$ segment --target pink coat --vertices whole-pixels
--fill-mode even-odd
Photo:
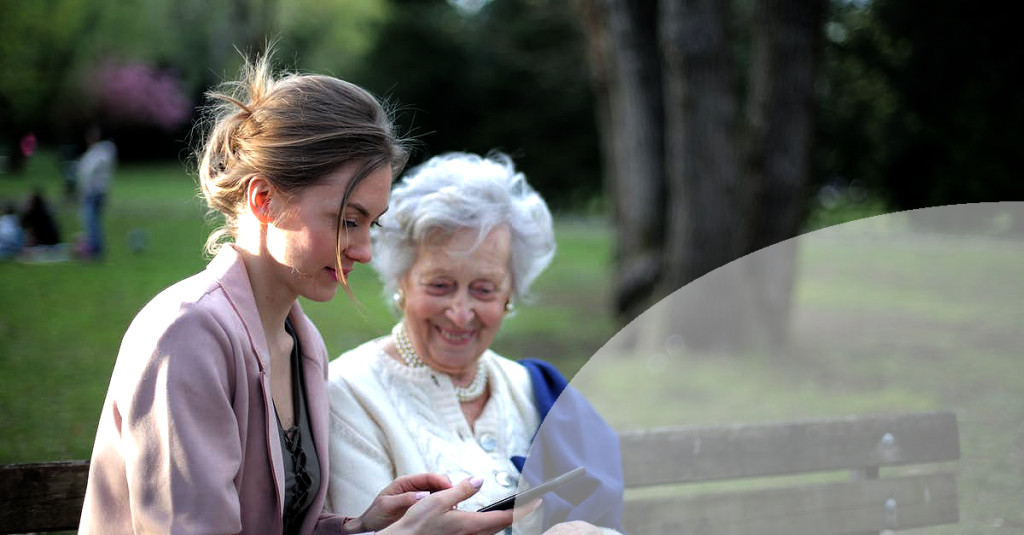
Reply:
[[[244,264],[233,247],[227,244],[203,271],[162,291],[138,313],[124,336],[98,426],[79,533],[92,534],[149,533],[248,533],[271,534],[281,532],[284,483],[282,452],[270,396],[269,351]],[[300,533],[338,533],[343,518],[321,513],[328,483],[328,402],[326,397],[327,355],[323,339],[296,302],[289,313],[304,353],[304,377],[313,437],[321,468],[321,485]]]

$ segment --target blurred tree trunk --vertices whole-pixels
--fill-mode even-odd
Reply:
[[[751,209],[749,252],[774,245],[766,261],[751,263],[752,296],[756,301],[754,305],[773,343],[778,344],[788,328],[795,276],[796,240],[784,241],[797,235],[806,216],[814,138],[815,83],[822,53],[826,0],[761,0],[755,4],[753,24],[753,56],[748,77],[751,85],[747,98],[746,124],[749,140],[746,175],[755,186]]]
[[[603,166],[611,176],[624,179],[606,181],[607,195],[615,201],[612,206],[617,227],[615,300],[619,312],[631,311],[635,303],[645,301],[657,284],[661,273],[665,242],[664,221],[666,213],[665,192],[664,123],[661,65],[656,31],[649,31],[657,25],[658,0],[610,0],[580,2],[589,42],[591,71],[598,104],[598,126],[601,133]]]
[[[663,297],[737,258],[797,235],[804,216],[813,136],[813,91],[820,46],[825,0],[755,0],[748,31],[751,37],[746,93],[741,90],[736,61],[735,13],[729,0],[672,0],[633,2],[625,0],[577,0],[587,31],[605,153],[605,167],[618,230],[615,304],[623,319],[630,320]],[[666,309],[664,314],[689,345],[704,349],[742,350],[766,342],[778,347],[786,337],[794,275],[795,245],[792,241],[735,268],[715,273],[719,284],[706,285],[707,294],[694,294],[681,309]]]

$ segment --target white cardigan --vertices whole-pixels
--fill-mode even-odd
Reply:
[[[401,475],[430,472],[446,475],[454,484],[471,476],[484,477],[483,486],[477,494],[459,505],[459,509],[474,510],[517,491],[519,473],[509,457],[527,455],[531,439],[539,424],[530,377],[524,367],[489,350],[480,357],[487,374],[491,396],[471,430],[457,401],[453,384],[448,376],[428,368],[410,368],[387,355],[381,348],[382,338],[365,343],[342,355],[330,364],[328,390],[331,420],[329,488],[327,510],[354,517],[366,509],[382,488]]]

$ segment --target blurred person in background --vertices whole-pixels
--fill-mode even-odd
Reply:
[[[60,229],[52,210],[41,189],[35,188],[26,201],[20,217],[21,227],[25,230],[25,247],[54,246],[61,242]]]
[[[20,255],[24,246],[24,233],[15,207],[13,203],[6,201],[0,207],[0,259],[8,259],[15,258]]]
[[[11,173],[20,174],[24,171],[37,148],[38,140],[33,132],[27,132],[19,138],[16,149],[12,153],[12,157],[9,163]]]
[[[405,143],[394,134],[391,118],[374,97],[355,85],[324,75],[290,75],[278,78],[271,72],[269,54],[245,66],[243,80],[212,96],[220,102],[212,117],[214,124],[199,154],[199,181],[210,209],[223,215],[226,225],[208,237],[207,250],[216,255],[204,270],[162,291],[140,311],[124,335],[98,425],[79,533],[177,533],[332,534],[375,531],[381,534],[428,533],[494,533],[512,523],[512,511],[465,513],[452,509],[481,486],[473,479],[452,484],[436,474],[411,475],[388,483],[359,516],[345,517],[323,513],[329,470],[328,444],[327,351],[321,335],[299,306],[298,297],[320,302],[331,300],[356,264],[370,262],[370,228],[387,208],[392,177],[406,162]]]
[[[532,189],[507,156],[451,153],[432,158],[412,171],[393,189],[390,208],[374,238],[374,265],[401,318],[389,335],[372,340],[341,355],[330,364],[331,462],[328,508],[343,515],[364,509],[393,477],[429,471],[458,481],[470,474],[485,475],[481,491],[459,506],[472,511],[515,492],[522,476],[532,485],[581,465],[587,469],[586,480],[542,498],[543,515],[534,515],[509,528],[511,533],[534,533],[549,526],[576,533],[614,533],[621,528],[622,478],[617,436],[550,363],[531,359],[515,362],[489,349],[506,316],[525,298],[534,279],[547,267],[555,252],[552,217],[543,199]],[[560,413],[564,442],[543,453],[529,448],[543,418],[555,412]],[[527,453],[547,455],[542,471],[520,476]],[[563,391],[569,393],[558,411],[547,411]]]
[[[113,141],[103,140],[99,125],[90,125],[85,132],[86,149],[77,164],[77,190],[81,195],[82,202],[81,209],[82,224],[85,231],[85,238],[79,246],[79,255],[85,258],[101,258],[104,253],[105,245],[103,223],[103,211],[117,162],[117,151]]]

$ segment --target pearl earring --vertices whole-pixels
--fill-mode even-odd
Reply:
[[[404,309],[405,303],[405,296],[403,290],[398,290],[393,294],[392,299],[394,303],[398,309]]]

